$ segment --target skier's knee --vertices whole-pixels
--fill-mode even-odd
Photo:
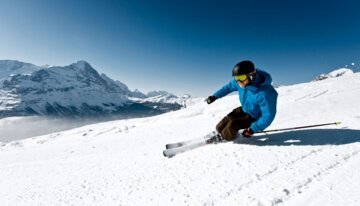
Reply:
[[[226,126],[220,133],[225,140],[230,141],[234,140],[236,136],[238,131],[237,122],[233,120],[229,120],[228,124]]]
[[[225,128],[229,121],[229,118],[228,117],[224,117],[217,125],[216,128],[217,132],[221,134],[222,130]]]

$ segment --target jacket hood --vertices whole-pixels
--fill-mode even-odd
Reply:
[[[246,88],[252,91],[256,91],[259,87],[262,87],[267,85],[271,85],[272,81],[272,78],[270,74],[262,70],[258,69],[256,69],[256,75],[253,84],[246,86]]]

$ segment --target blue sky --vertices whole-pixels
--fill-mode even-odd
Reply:
[[[76,0],[0,0],[0,59],[14,59],[41,65],[68,65],[79,60],[86,60],[98,71],[127,84],[131,90],[138,89],[144,92],[155,90],[165,90],[181,95],[186,93],[198,96],[208,96],[231,80],[231,69],[238,62],[245,59],[251,59],[258,68],[268,71],[276,84],[291,84],[310,81],[317,75],[347,65],[358,70],[360,62],[360,2],[341,0],[314,1],[307,0],[297,1],[261,1],[257,0],[241,1],[153,0],[104,1]]]

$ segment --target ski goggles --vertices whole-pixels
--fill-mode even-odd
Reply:
[[[248,79],[248,75],[244,74],[240,75],[234,76],[235,80],[238,81],[243,82]]]

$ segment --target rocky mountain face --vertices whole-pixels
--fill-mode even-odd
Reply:
[[[151,96],[144,94],[137,90],[133,92],[122,82],[113,80],[104,74],[99,74],[90,64],[85,61],[81,61],[64,67],[57,66],[53,67],[40,67],[30,64],[10,60],[6,61],[0,61],[0,117],[36,115],[68,117],[78,117],[119,115],[123,117],[133,117],[154,115],[181,108],[185,106],[182,98],[181,101],[174,101],[179,98],[166,92],[153,92]],[[171,95],[172,101],[166,101]]]

